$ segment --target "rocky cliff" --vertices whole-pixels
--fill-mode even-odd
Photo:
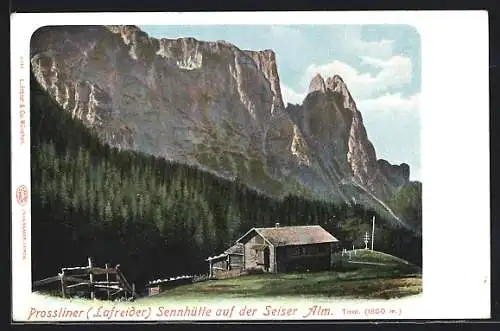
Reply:
[[[324,78],[318,75],[311,81],[308,94],[302,104],[283,106],[276,57],[272,50],[254,51],[242,50],[225,41],[207,42],[189,38],[155,40],[135,26],[62,26],[41,28],[32,36],[31,51],[32,70],[37,80],[62,107],[94,130],[103,141],[122,149],[132,149],[195,165],[228,178],[239,178],[250,186],[276,196],[292,193],[350,203],[354,202],[366,204],[384,212],[398,224],[407,225],[385,205],[409,181],[409,168],[407,164],[395,165],[377,159],[374,147],[368,139],[361,115],[347,87],[339,76]]]

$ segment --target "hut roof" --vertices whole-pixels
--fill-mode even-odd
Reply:
[[[238,243],[229,248],[223,253],[226,254],[235,254],[240,255],[238,254],[243,254],[243,245]]]
[[[243,255],[243,245],[238,243],[237,243],[226,250],[222,253],[218,255],[209,257],[205,260],[207,261],[214,260],[218,260],[227,257],[227,255]]]
[[[250,234],[257,233],[269,243],[276,247],[283,246],[305,245],[312,244],[327,243],[338,242],[337,239],[319,225],[312,225],[308,226],[284,226],[265,228],[253,228],[236,241],[238,243],[244,243],[251,238]]]

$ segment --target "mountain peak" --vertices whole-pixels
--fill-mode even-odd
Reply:
[[[310,83],[308,93],[311,93],[315,91],[326,92],[326,87],[325,82],[323,78],[320,73],[317,73],[312,79]]]
[[[337,74],[335,74],[332,78],[337,81],[339,81],[343,83],[344,82],[341,76]]]
[[[356,104],[347,86],[342,78],[338,75],[335,75],[326,79],[326,88],[331,91],[336,92],[343,96],[344,103],[344,107],[352,110],[356,110]]]
[[[316,91],[325,92],[328,90],[340,93],[346,96],[350,96],[349,91],[344,81],[340,75],[336,74],[333,76],[329,77],[325,80],[320,73],[316,73],[316,74],[311,80],[309,85],[308,94]]]
[[[343,90],[347,90],[347,87],[340,75],[335,75],[331,77],[328,77],[326,81],[326,85],[328,89],[333,91],[340,92]]]

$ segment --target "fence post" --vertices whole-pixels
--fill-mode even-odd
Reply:
[[[116,272],[116,276],[121,288],[123,289],[123,294],[124,292],[125,299],[127,299],[127,291],[128,293],[127,287],[125,281],[126,280],[122,278],[120,274],[121,273],[119,267],[120,269],[120,264],[117,264],[115,268]]]
[[[90,297],[91,299],[95,299],[94,285],[93,268],[92,258],[90,256],[88,259],[89,275],[90,285],[89,283],[90,289]]]
[[[59,274],[61,283],[61,289],[62,297],[65,298],[66,298],[66,288],[65,281],[64,270],[61,270],[61,273]]]
[[[119,266],[121,265],[117,264],[115,267],[115,274],[116,280],[119,284],[120,287],[123,287],[123,281],[122,281],[120,276],[119,273]]]
[[[110,286],[109,281],[110,283],[109,276],[109,264],[107,263],[105,264],[106,274],[106,280],[107,284],[105,285]],[[107,299],[110,300],[110,291],[108,287],[107,292]]]

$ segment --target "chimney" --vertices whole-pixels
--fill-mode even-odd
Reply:
[[[279,228],[280,227],[280,223],[278,222],[276,222],[275,225],[276,228]]]

